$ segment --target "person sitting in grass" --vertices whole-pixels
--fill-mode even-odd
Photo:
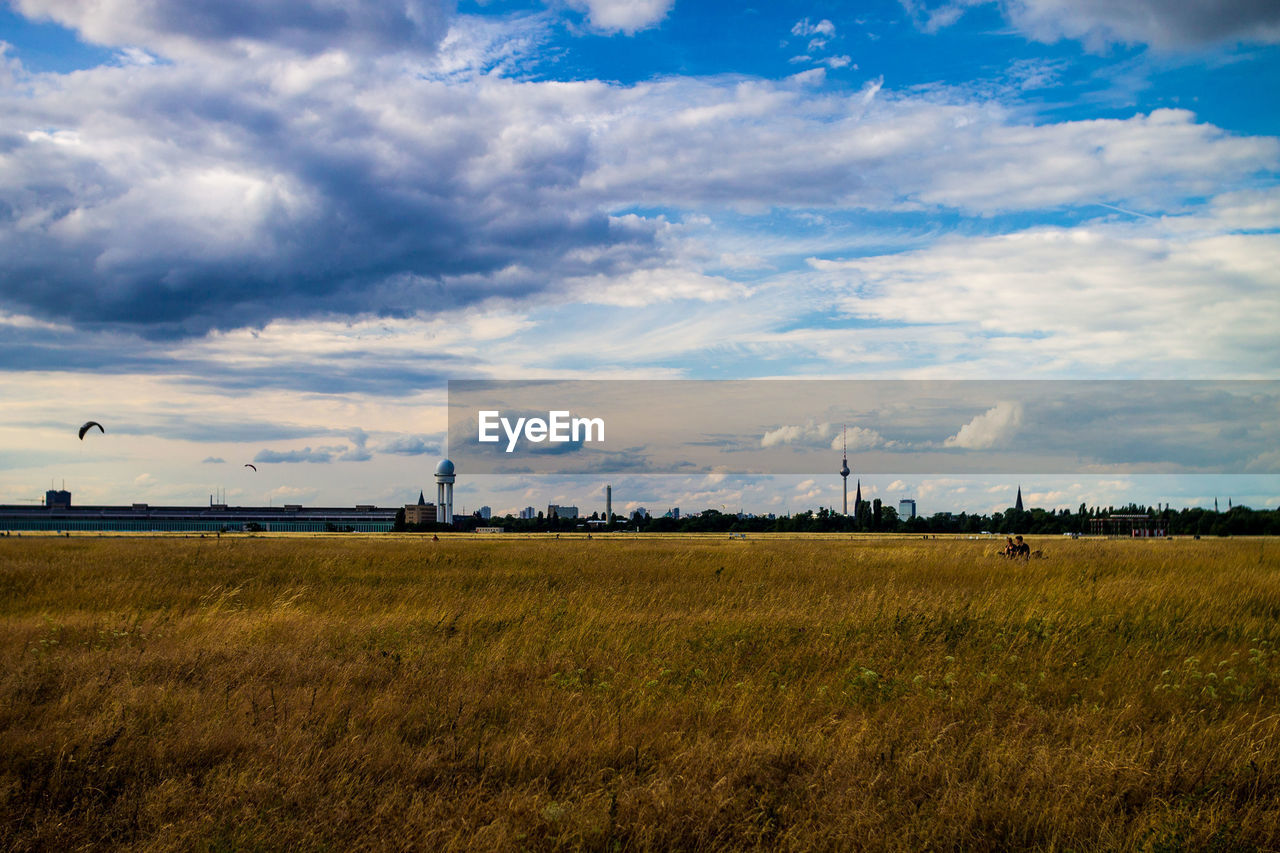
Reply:
[[[1015,537],[1016,543],[1014,549],[1013,556],[1029,559],[1031,549],[1020,534]]]
[[[1016,549],[1013,539],[1010,537],[1006,537],[1006,545],[999,553],[1002,557],[1010,558],[1014,556]]]

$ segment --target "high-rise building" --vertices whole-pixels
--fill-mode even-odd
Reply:
[[[480,507],[476,512],[480,518],[486,521],[490,520],[492,516],[492,508],[486,505]]]
[[[579,510],[577,506],[549,504],[547,512],[547,518],[554,516],[560,519],[577,519],[579,514]]]
[[[905,519],[910,519],[915,518],[917,514],[916,503],[915,499],[902,499],[899,503],[899,517]]]
[[[606,485],[606,512],[605,519],[606,523],[610,523],[612,520],[612,489],[611,485]]]
[[[537,515],[537,512],[535,508],[530,505],[519,511],[519,518],[523,520],[529,520],[536,519]]]

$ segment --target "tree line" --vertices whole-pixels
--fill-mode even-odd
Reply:
[[[709,509],[677,519],[669,517],[627,517],[615,513],[609,524],[586,524],[603,520],[600,512],[581,518],[546,517],[541,513],[531,520],[501,515],[485,520],[477,516],[464,517],[451,527],[442,524],[406,525],[403,510],[397,514],[394,530],[427,532],[451,530],[470,530],[482,526],[500,526],[514,532],[567,532],[599,529],[651,532],[859,532],[980,534],[985,533],[1037,535],[1089,534],[1093,528],[1090,521],[1120,515],[1146,515],[1169,535],[1227,536],[1234,535],[1280,535],[1280,510],[1256,509],[1238,505],[1222,512],[1198,507],[1175,509],[1165,506],[1144,506],[1134,503],[1123,506],[1091,507],[1081,504],[1077,510],[1035,508],[1024,510],[1013,508],[990,514],[960,512],[901,518],[896,509],[877,500],[861,502],[855,513],[845,515],[826,508],[778,517],[748,517]]]

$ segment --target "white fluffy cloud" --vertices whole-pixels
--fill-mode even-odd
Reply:
[[[818,423],[812,420],[802,425],[784,425],[765,432],[761,439],[761,446],[766,448],[785,445],[810,444],[824,445],[828,442],[834,427],[831,423]]]
[[[829,448],[839,450],[844,446],[845,436],[842,425],[826,422],[819,423],[812,419],[804,424],[794,425],[783,425],[765,432],[761,439],[761,446],[766,448],[780,446],[805,446]],[[885,443],[883,437],[875,430],[855,426],[847,430],[848,442],[847,446],[850,451],[864,450],[880,446]]]
[[[569,0],[570,5],[586,13],[592,28],[608,33],[621,32],[628,35],[658,25],[666,16],[674,4],[674,0]]]
[[[1002,401],[992,408],[974,418],[960,428],[956,434],[945,439],[944,446],[952,448],[975,449],[986,449],[998,446],[1014,435],[1023,422],[1023,407],[1017,402]]]

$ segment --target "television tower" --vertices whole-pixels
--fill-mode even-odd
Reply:
[[[846,517],[848,513],[847,479],[850,473],[850,470],[847,463],[847,426],[843,427],[842,444],[842,466],[840,470],[840,474],[843,482],[843,513]]]

